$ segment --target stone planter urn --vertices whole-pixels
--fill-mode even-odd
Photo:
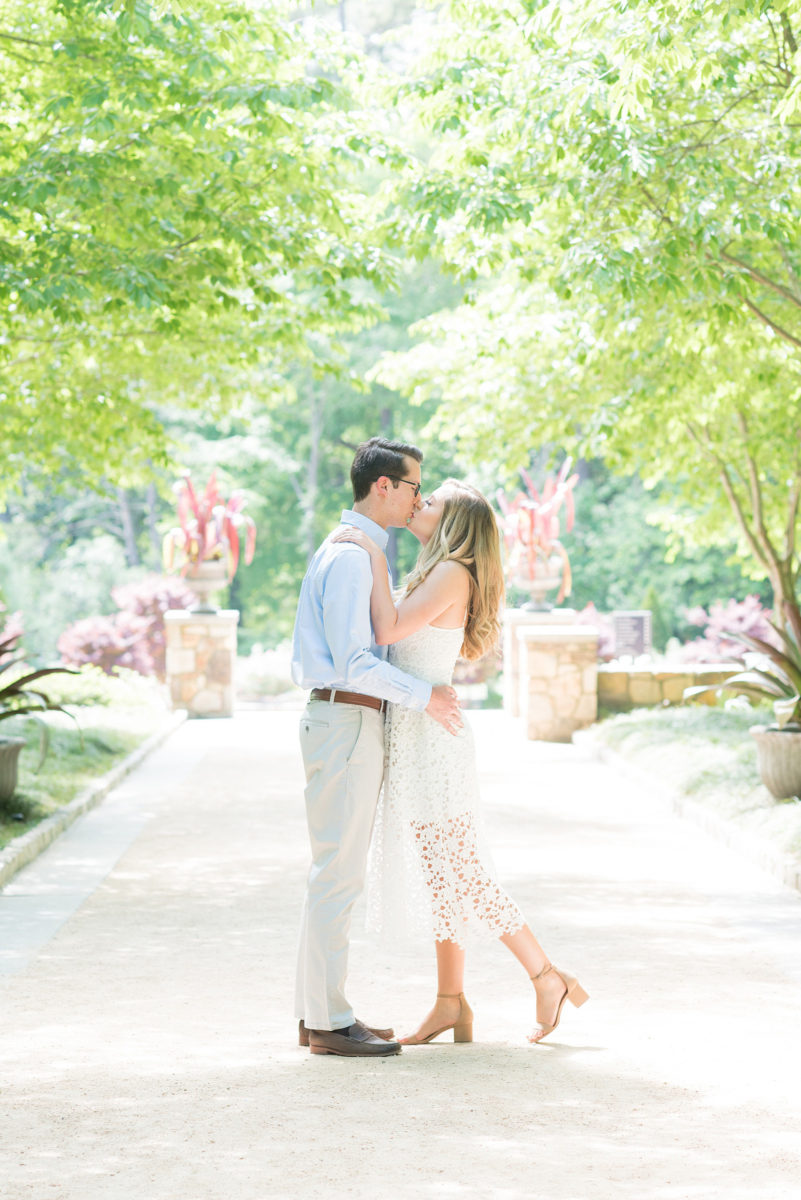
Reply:
[[[0,737],[0,804],[12,799],[17,786],[19,755],[26,743],[25,739]]]
[[[801,797],[801,729],[754,726],[749,731],[756,742],[759,772],[762,781],[775,798],[781,800]]]
[[[187,584],[195,594],[196,600],[192,606],[191,611],[203,613],[213,613],[218,611],[218,607],[211,602],[211,596],[227,584],[227,572],[226,561],[222,558],[218,559],[207,559],[193,565],[186,573],[185,580]]]
[[[534,573],[530,576],[520,571],[511,581],[515,588],[528,593],[531,598],[522,605],[523,611],[547,612],[553,609],[555,601],[548,597],[548,592],[557,592],[563,583],[565,567],[563,556],[557,553],[546,554],[539,549],[536,554]]]

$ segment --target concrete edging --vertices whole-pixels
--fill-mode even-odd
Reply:
[[[148,738],[107,774],[90,784],[67,805],[41,822],[34,828],[14,839],[0,852],[0,890],[25,866],[32,862],[46,849],[80,816],[98,806],[112,789],[116,786],[154,750],[166,740],[187,718],[186,712],[170,714],[164,727]]]
[[[600,760],[642,785],[649,794],[654,794],[674,812],[698,825],[713,837],[735,850],[792,889],[801,892],[801,863],[776,849],[769,843],[741,829],[731,821],[696,802],[681,796],[673,789],[655,779],[652,775],[617,752],[599,742],[590,729],[574,733],[575,744],[587,748]]]

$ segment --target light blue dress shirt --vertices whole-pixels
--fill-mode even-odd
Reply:
[[[316,687],[349,690],[391,701],[422,712],[429,705],[431,684],[403,672],[386,661],[387,648],[375,644],[370,617],[370,596],[372,588],[372,572],[369,553],[352,543],[333,543],[329,537],[322,543],[311,561],[301,588],[293,638],[292,677],[295,683],[304,688]],[[357,526],[385,550],[388,539],[388,533],[369,518],[350,510],[343,510],[341,524]]]

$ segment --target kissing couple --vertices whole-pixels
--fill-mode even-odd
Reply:
[[[315,553],[301,587],[293,641],[292,679],[311,693],[300,722],[300,740],[306,778],[305,799],[312,858],[302,918],[296,980],[296,1005],[300,1044],[315,1053],[357,1057],[396,1055],[403,1045],[423,1044],[452,1029],[454,1041],[471,1042],[473,1015],[463,991],[466,940],[475,936],[502,940],[535,984],[537,1024],[528,1040],[538,1042],[557,1027],[566,999],[578,1007],[588,996],[572,976],[552,965],[515,903],[499,885],[479,838],[477,771],[472,733],[463,718],[451,680],[458,656],[476,660],[492,648],[499,634],[503,579],[499,532],[493,511],[482,493],[465,483],[449,478],[423,499],[421,474],[422,452],[415,446],[375,437],[358,446],[351,469],[353,505]],[[391,1028],[372,1028],[357,1020],[345,994],[352,907],[362,892],[374,822],[383,920],[390,929],[398,916],[419,922],[435,940],[438,985],[434,1005],[415,1033],[397,1040]],[[407,527],[422,545],[398,598],[394,598],[385,552],[389,527]]]

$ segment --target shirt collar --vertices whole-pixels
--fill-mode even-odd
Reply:
[[[350,510],[343,510],[341,518],[341,524],[355,525],[374,540],[382,550],[386,550],[388,539],[388,531],[364,515]]]

